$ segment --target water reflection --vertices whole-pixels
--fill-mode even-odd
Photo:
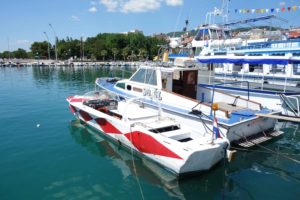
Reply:
[[[111,159],[113,164],[119,168],[122,173],[124,179],[130,176],[136,176],[143,181],[160,188],[167,192],[169,196],[181,199],[191,199],[200,197],[205,199],[220,198],[223,194],[223,187],[225,178],[224,175],[224,169],[221,164],[210,171],[202,174],[193,178],[183,179],[179,180],[171,173],[162,168],[156,164],[146,159],[134,157],[127,151],[118,145],[112,143],[102,136],[101,136],[95,131],[85,126],[80,124],[80,122],[74,120],[71,124],[70,129],[71,134],[76,142],[93,154],[100,156],[106,157]],[[136,166],[137,173],[134,172],[133,164]]]
[[[54,79],[56,79],[61,82],[74,82],[89,83],[93,84],[98,77],[116,77],[127,78],[131,76],[131,75],[135,70],[129,67],[126,68],[112,67],[94,66],[96,67],[32,67],[33,74],[33,78],[37,81],[43,81],[50,82]]]

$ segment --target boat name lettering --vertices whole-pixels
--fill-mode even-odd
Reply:
[[[152,90],[150,88],[147,88],[143,89],[143,96],[146,96],[154,99],[161,100],[162,100],[161,93],[161,91],[156,89]]]

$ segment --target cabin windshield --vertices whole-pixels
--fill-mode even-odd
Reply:
[[[195,40],[198,41],[208,40],[209,38],[209,30],[207,29],[202,29],[198,31],[195,37]]]
[[[224,31],[224,39],[230,39],[231,38],[230,33],[230,31]]]
[[[153,85],[157,85],[156,71],[153,69],[146,69],[142,68],[140,69],[132,76],[130,80],[133,81],[141,83],[149,84]]]
[[[218,30],[211,29],[211,39],[216,40],[220,39],[219,38],[220,31],[219,33]]]

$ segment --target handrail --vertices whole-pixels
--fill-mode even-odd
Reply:
[[[211,103],[211,108],[210,115],[212,115],[212,110],[213,112],[212,105],[213,107],[214,98],[215,90],[216,86],[230,84],[236,84],[243,83],[243,82],[247,83],[248,97],[248,101],[249,99],[250,94],[249,87],[249,82],[247,81],[237,81],[233,82],[222,83],[214,84],[213,87],[213,91]]]
[[[285,95],[281,93],[278,95],[282,98],[283,102],[284,103],[289,107],[294,114],[294,115],[299,117],[299,112],[300,114],[299,107],[299,101],[297,97],[289,96],[285,96]],[[291,99],[295,99],[296,101],[297,106],[296,110],[297,108],[297,113],[294,112],[296,111],[292,108],[294,107],[293,104],[289,101],[289,97]],[[290,105],[291,104],[293,105]]]

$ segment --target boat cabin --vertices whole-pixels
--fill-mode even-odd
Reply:
[[[145,87],[161,90],[161,89],[166,91],[171,92],[187,97],[191,98],[196,99],[197,95],[198,73],[198,68],[194,67],[189,68],[171,67],[172,68],[164,67],[160,67],[142,66],[131,76],[129,80],[120,81],[116,84],[116,88],[117,87],[136,92],[143,92]]]

